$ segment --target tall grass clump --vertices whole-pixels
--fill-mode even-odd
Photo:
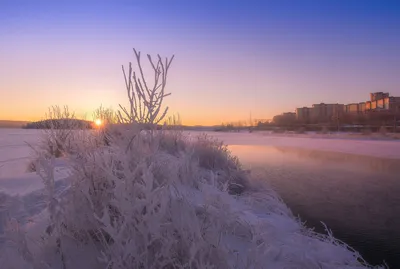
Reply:
[[[46,115],[46,121],[48,126],[45,126],[43,129],[44,134],[40,143],[40,149],[44,150],[44,153],[56,157],[56,158],[64,156],[71,147],[71,140],[72,134],[77,128],[75,114],[70,112],[68,106],[64,106],[63,109],[58,106],[53,106],[48,109],[48,113]]]
[[[70,171],[69,187],[61,192],[55,188],[54,156],[43,155],[39,158],[37,172],[43,180],[48,196],[47,213],[40,218],[48,221],[37,244],[27,244],[23,239],[28,235],[16,236],[19,258],[11,261],[3,258],[3,264],[27,263],[32,268],[106,268],[110,269],[157,268],[360,268],[369,267],[355,251],[330,235],[319,235],[304,227],[293,215],[272,190],[259,181],[250,181],[250,175],[242,169],[239,161],[222,143],[207,136],[190,137],[173,127],[180,124],[167,124],[159,131],[157,125],[164,119],[167,109],[161,109],[168,69],[172,61],[159,57],[156,63],[148,56],[155,73],[153,86],[146,82],[140,65],[138,77],[130,65],[129,77],[125,76],[130,107],[119,112],[119,123],[104,125],[104,132],[85,132],[79,138],[74,134],[74,143],[67,144],[67,158]],[[136,60],[140,63],[140,53],[135,51]]]

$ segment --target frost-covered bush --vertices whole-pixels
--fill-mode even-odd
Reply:
[[[102,106],[101,106],[95,110],[92,115],[93,121],[100,120],[100,125],[114,124],[118,123],[118,115],[113,109],[109,108],[105,108]]]
[[[224,183],[228,184],[228,190],[233,193],[238,194],[242,192],[247,185],[247,177],[245,171],[242,170],[240,163],[237,157],[232,155],[228,148],[223,143],[204,134],[197,137],[195,141],[192,145],[193,158],[197,160],[200,167],[206,169],[214,171]]]
[[[24,248],[24,260],[36,268],[141,268],[366,268],[358,254],[331,236],[319,235],[307,229],[293,217],[290,211],[271,189],[261,181],[250,182],[250,175],[242,170],[238,161],[223,144],[204,135],[191,139],[176,131],[160,131],[144,132],[139,129],[120,126],[118,135],[113,135],[109,146],[92,147],[90,143],[84,142],[76,147],[77,152],[68,156],[71,173],[69,178],[70,188],[57,196],[55,191],[51,160],[44,158],[39,163],[39,170],[49,194],[48,211],[49,224],[43,234],[41,248],[35,251],[29,250],[21,234],[17,239]],[[241,183],[242,187],[239,193],[230,191],[231,187]],[[166,145],[166,141],[177,141]]]
[[[71,136],[72,132],[77,129],[77,122],[74,113],[69,112],[68,106],[66,106],[62,109],[58,106],[50,107],[46,116],[46,121],[49,126],[46,126],[43,131],[44,133],[40,142],[40,149],[50,156],[54,156],[57,158],[65,155],[71,147]]]

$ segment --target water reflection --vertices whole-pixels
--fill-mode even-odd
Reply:
[[[329,228],[333,230],[334,235],[348,243],[355,248],[372,263],[381,263],[384,259],[393,268],[400,268],[400,247],[398,243],[400,239],[400,160],[383,159],[372,157],[281,147],[233,145],[229,147],[234,154],[238,156],[244,165],[251,169],[254,174],[263,177],[281,196],[294,213],[307,222],[309,226],[321,231],[322,229],[321,221],[327,224]]]
[[[298,148],[254,145],[231,145],[229,147],[234,154],[239,155],[248,162],[253,163],[273,162],[275,163],[284,160],[298,163],[302,163],[302,165],[313,166],[325,165],[330,167],[332,166],[339,165],[343,169],[357,170],[361,172],[380,172],[392,174],[393,173],[400,173],[400,160],[398,159],[384,158],[336,152],[331,152]]]

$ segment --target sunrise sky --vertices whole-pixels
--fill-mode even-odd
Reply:
[[[173,94],[165,100],[172,113],[179,113],[185,125],[199,124],[208,125],[224,122],[249,119],[250,111],[254,119],[268,119],[284,111],[293,111],[297,107],[321,102],[332,103],[345,103],[366,101],[371,91],[387,91],[400,97],[400,1],[370,0],[303,1],[299,0],[255,1],[203,1],[155,1],[151,0],[135,1],[16,1],[0,0],[0,119],[17,120],[40,120],[50,105],[67,105],[80,116],[87,115],[90,119],[94,109],[101,105],[116,108],[127,99],[120,65],[133,61],[133,47],[147,54],[176,55],[171,68],[167,90]]]

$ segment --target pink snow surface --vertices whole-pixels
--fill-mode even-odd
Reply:
[[[0,129],[0,177],[7,177],[25,174],[31,159],[30,156],[32,152],[31,148],[29,147],[27,143],[32,144],[36,144],[38,141],[40,136],[40,132],[36,130],[12,129]]]

